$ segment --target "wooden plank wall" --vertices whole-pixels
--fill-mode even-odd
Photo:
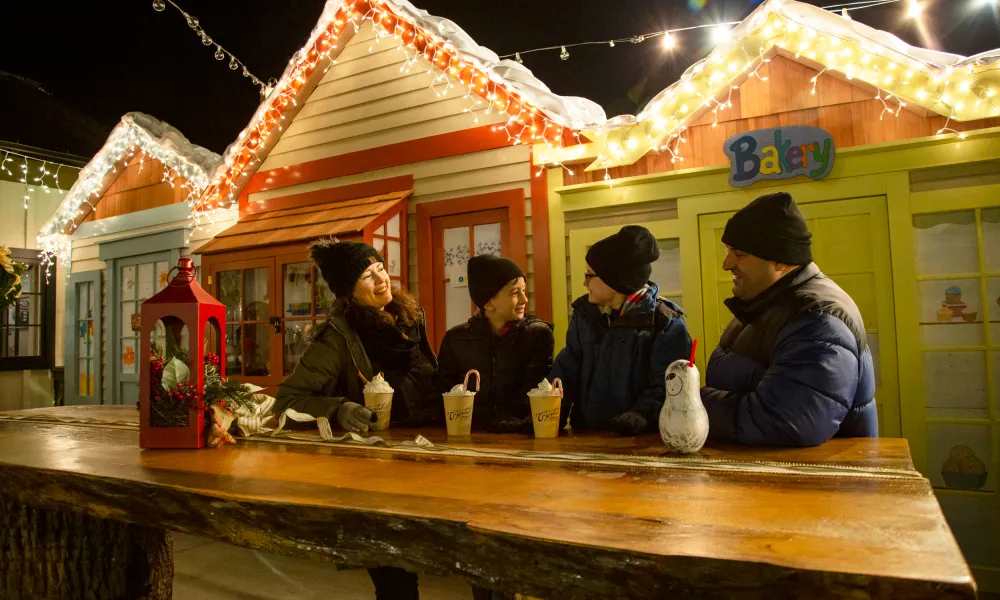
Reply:
[[[718,125],[712,126],[715,118],[710,111],[684,133],[687,143],[680,145],[680,155],[685,159],[671,164],[669,154],[648,154],[632,165],[609,169],[612,179],[707,166],[725,165],[728,161],[723,152],[723,143],[731,135],[750,130],[795,125],[808,125],[822,128],[830,132],[838,148],[873,144],[931,136],[944,126],[946,119],[937,115],[925,116],[905,108],[898,116],[883,112],[883,103],[875,97],[875,93],[826,72],[816,80],[816,94],[812,95],[812,79],[820,72],[782,55],[776,55],[772,61],[761,68],[759,74],[768,80],[752,78],[734,91],[731,100],[733,107],[719,112]],[[577,167],[572,175],[564,172],[564,183],[568,185],[603,181],[604,170],[587,172]],[[1000,126],[1000,117],[964,123],[951,122],[950,128],[961,131]]]
[[[477,112],[478,124],[466,109],[473,102],[465,98],[466,88],[457,80],[447,95],[437,96],[430,86],[434,78],[426,73],[431,65],[421,57],[409,74],[400,72],[406,57],[391,37],[373,45],[374,35],[367,24],[352,40],[295,117],[262,165],[261,171],[426,137],[503,122],[504,118]],[[409,203],[409,284],[412,294],[418,291],[417,242],[415,210],[416,204],[516,188],[524,190],[527,221],[528,289],[534,290],[534,265],[531,238],[531,213],[530,148],[520,145],[427,161],[251,194],[249,202],[404,175],[414,176],[414,192]],[[437,90],[443,91],[445,84],[438,82]],[[529,302],[534,306],[534,296],[531,292]]]
[[[473,100],[465,97],[467,89],[459,83],[443,95],[446,84],[440,80],[435,91],[431,89],[437,70],[430,74],[431,64],[421,57],[407,73],[401,71],[407,59],[398,40],[383,38],[376,44],[371,24],[367,22],[348,44],[309,97],[262,164],[261,171],[464,129],[477,125],[502,122],[495,113],[488,117],[478,110],[479,123],[474,125],[474,115],[463,111],[473,106]]]
[[[92,221],[186,201],[189,191],[184,185],[187,181],[178,175],[173,181],[174,186],[163,180],[164,166],[159,160],[146,156],[141,164],[137,155],[129,163],[97,203],[95,208],[83,222]]]

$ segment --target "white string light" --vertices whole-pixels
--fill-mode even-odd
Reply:
[[[627,42],[638,44],[650,39],[661,38],[662,47],[666,50],[673,50],[677,44],[674,34],[689,31],[704,29],[712,29],[712,36],[713,44],[717,45],[728,40],[732,27],[738,25],[739,21],[719,23],[711,23],[640,34],[614,39],[561,44],[518,51],[510,54],[500,55],[500,59],[511,58],[522,64],[522,55],[538,52],[560,50],[560,58],[566,61],[569,57],[568,48],[590,45],[606,45],[612,48],[616,47],[616,43],[623,43]],[[900,2],[904,0],[861,0],[859,1],[836,4],[820,8],[833,12],[838,12],[843,16],[848,18],[849,13],[870,8]],[[906,0],[912,3],[917,0]]]
[[[172,0],[153,0],[152,6],[155,11],[164,12],[167,2],[183,15],[188,25],[201,40],[202,44],[206,46],[215,46],[214,56],[216,60],[223,61],[228,57],[228,65],[231,71],[239,71],[255,85],[260,88],[261,95],[266,97],[272,82],[265,83],[250,72],[243,62],[238,59],[234,54],[212,39],[201,26],[198,19],[185,11]]]

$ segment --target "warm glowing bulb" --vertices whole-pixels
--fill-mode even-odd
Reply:
[[[626,143],[627,146],[629,150],[634,150],[636,149],[638,145],[638,141],[634,138],[633,137],[629,137]]]
[[[669,50],[673,49],[676,44],[675,40],[669,32],[664,32],[662,39],[662,45],[664,49]]]
[[[927,98],[928,94],[926,90],[922,89],[917,92],[917,96],[920,100],[924,100]]]
[[[712,43],[715,45],[723,44],[729,40],[731,35],[731,29],[727,26],[723,25],[719,25],[712,29]]]
[[[918,0],[910,0],[908,5],[907,12],[908,17],[915,19],[919,19],[921,15],[923,8]]]

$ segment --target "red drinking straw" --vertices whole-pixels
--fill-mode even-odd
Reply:
[[[691,353],[689,360],[689,367],[694,367],[694,362],[695,356],[698,343],[698,339],[696,337],[693,341]]]

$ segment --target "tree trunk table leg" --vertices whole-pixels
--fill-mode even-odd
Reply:
[[[139,526],[62,511],[35,508],[7,498],[0,497],[0,600],[31,598],[49,599],[170,600],[172,593],[173,565],[172,539],[169,530]]]

